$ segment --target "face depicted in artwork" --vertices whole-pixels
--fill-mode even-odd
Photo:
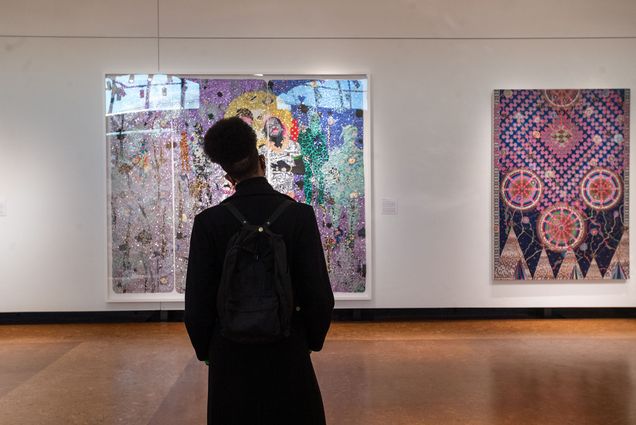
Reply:
[[[268,136],[268,140],[273,143],[276,148],[281,148],[283,144],[284,134],[285,136],[285,130],[283,125],[280,119],[276,117],[269,117],[265,122],[264,132]]]
[[[270,117],[265,124],[267,131],[267,135],[268,133],[270,137],[276,137],[281,134],[283,133],[283,123],[281,123],[279,119],[275,117]]]

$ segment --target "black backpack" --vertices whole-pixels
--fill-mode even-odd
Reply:
[[[288,268],[286,246],[282,236],[270,231],[270,226],[293,201],[286,199],[263,225],[251,225],[231,203],[222,204],[242,223],[241,229],[229,239],[217,299],[217,304],[221,333],[225,338],[240,343],[265,343],[277,341],[289,336],[291,327],[291,318],[294,306],[291,279]]]

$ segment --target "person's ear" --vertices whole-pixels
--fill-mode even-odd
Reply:
[[[226,173],[225,178],[232,186],[236,186],[236,180],[233,178],[228,174],[227,175]]]
[[[266,170],[266,165],[265,158],[263,154],[260,154],[259,156],[259,160],[260,166],[263,172],[267,171]]]

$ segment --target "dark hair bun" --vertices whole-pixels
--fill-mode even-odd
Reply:
[[[221,165],[227,165],[236,163],[246,158],[256,154],[256,135],[251,126],[246,123],[239,117],[232,117],[220,120],[213,125],[206,133],[204,137],[204,151],[212,161]]]

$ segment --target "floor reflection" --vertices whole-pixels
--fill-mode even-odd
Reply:
[[[312,355],[321,387],[329,425],[636,425],[636,321],[511,321],[336,323],[323,351]],[[182,323],[170,324],[133,324],[0,327],[0,424],[25,425],[54,425],[70,423],[156,425],[170,424],[191,425],[206,423],[207,367],[196,360]]]
[[[541,341],[523,341],[516,346],[508,345],[490,358],[490,376],[491,416],[493,424],[540,424],[544,425],[557,424],[602,424],[627,425],[636,423],[636,419],[633,415],[634,395],[633,391],[634,379],[631,365],[634,355],[635,342],[592,340],[588,341],[570,340],[560,341],[545,340]]]

